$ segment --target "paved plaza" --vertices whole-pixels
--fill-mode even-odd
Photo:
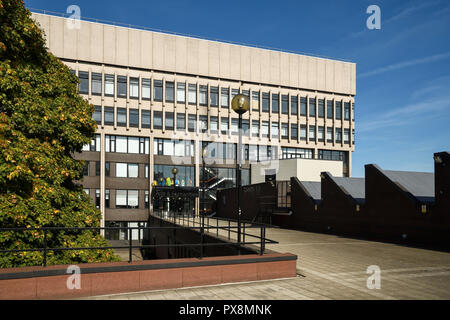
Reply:
[[[189,288],[118,294],[105,296],[91,297],[87,299],[155,299],[170,300],[174,299],[239,300],[312,299],[316,300],[331,299],[450,299],[450,253],[409,247],[394,244],[368,241],[329,235],[282,229],[270,228],[265,236],[280,243],[268,245],[267,248],[281,253],[288,252],[298,255],[296,278]],[[372,275],[367,273],[367,267],[376,265],[381,269],[381,289],[367,289],[367,278]]]

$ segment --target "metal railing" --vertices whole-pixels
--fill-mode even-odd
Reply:
[[[175,226],[154,226],[122,227],[50,227],[28,228],[0,228],[0,233],[5,232],[22,232],[30,231],[43,232],[42,247],[15,249],[1,249],[0,253],[33,252],[43,252],[43,258],[42,265],[47,267],[48,252],[65,251],[92,250],[129,249],[129,258],[128,263],[132,262],[132,253],[133,249],[139,249],[165,247],[183,247],[194,248],[199,255],[198,258],[202,259],[204,255],[204,251],[205,247],[216,246],[228,246],[237,247],[239,252],[242,247],[252,245],[259,245],[259,254],[263,256],[266,243],[275,244],[278,242],[266,238],[266,228],[274,226],[258,224],[247,222],[241,223],[243,239],[240,243],[232,241],[231,233],[237,233],[238,226],[231,224],[237,220],[221,218],[216,219],[216,225],[211,225],[209,216],[203,218],[208,222],[202,224],[195,220],[199,218],[192,215],[175,215],[169,218],[162,216],[150,215],[150,219],[160,218],[161,223],[164,221],[172,222]],[[87,230],[93,231],[99,233],[103,230],[126,230],[128,235],[128,245],[119,245],[88,247],[48,247],[48,235],[53,232],[60,231],[85,231]],[[182,230],[199,230],[200,241],[193,243],[172,243],[150,244],[133,244],[132,230],[137,230],[140,235],[141,230]],[[228,235],[227,241],[208,243],[204,242],[204,236],[214,234],[208,231],[215,229],[217,237],[219,234],[219,230],[225,230]],[[257,229],[260,228],[260,236],[245,232],[248,229]],[[245,236],[258,239],[254,241],[245,241]],[[224,225],[220,225],[218,220],[228,222]],[[152,223],[157,223],[154,219]]]

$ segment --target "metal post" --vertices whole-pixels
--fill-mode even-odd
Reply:
[[[243,235],[242,233],[243,240],[244,245],[245,243],[245,237],[246,233],[245,230],[246,224],[247,223],[243,222]]]
[[[228,220],[228,240],[230,240],[230,231],[231,227],[230,220]]]
[[[44,227],[44,247],[43,260],[43,264],[45,268],[47,264],[47,231]]]
[[[242,148],[242,114],[239,114],[238,131],[239,129],[239,138],[237,160],[236,182],[237,188],[237,194],[238,216],[238,232],[237,239],[238,245],[240,248],[241,240],[241,225],[240,218],[241,214],[240,193],[241,184],[241,180]]]
[[[129,263],[133,262],[132,261],[132,230],[131,228],[133,227],[129,227]]]

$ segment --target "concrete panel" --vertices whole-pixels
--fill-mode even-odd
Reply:
[[[154,33],[153,36],[153,68],[157,70],[164,70],[164,34],[158,33]]]
[[[251,67],[250,52],[250,48],[248,47],[241,47],[241,79],[250,79],[251,77]]]
[[[209,75],[208,64],[209,52],[208,54],[209,49],[209,45],[208,41],[204,40],[197,40],[198,42],[198,59],[199,63],[198,68],[198,74],[207,76]]]
[[[63,49],[64,41],[64,33],[65,21],[62,19],[52,19],[48,22],[49,28],[47,34],[49,38],[48,42],[52,49],[53,50],[51,50],[54,55],[58,56],[64,53]],[[76,41],[74,41],[74,44],[76,44]],[[75,32],[77,31],[72,31]]]
[[[141,63],[143,68],[147,68],[149,69],[153,67],[153,62],[152,64],[153,56],[153,33],[141,31]]]
[[[265,50],[261,50],[263,51],[260,51],[261,63],[261,82],[265,83],[269,83],[271,79],[270,74],[271,74],[270,71],[271,67],[270,66],[270,51]]]
[[[128,62],[128,58],[129,36],[129,29],[116,27],[116,32],[116,64],[121,65],[129,65]]]
[[[299,61],[299,87],[302,88],[306,88],[306,86],[308,81],[308,77],[307,68],[308,58],[305,56],[300,56],[298,57]]]
[[[134,65],[141,65],[141,31],[137,30],[130,30],[129,33],[128,53],[129,59],[129,64]]]
[[[187,43],[187,72],[193,74],[197,74],[199,69],[199,42],[195,39],[188,38]]]
[[[240,53],[241,55],[240,47],[235,45],[230,45],[230,78],[235,79],[240,79],[240,72],[241,60]]]
[[[256,82],[260,82],[261,76],[261,60],[260,55],[261,51],[257,49],[253,48],[250,48],[250,61],[251,59],[250,71],[251,75],[250,76],[251,81]]]
[[[307,66],[308,80],[306,84],[305,83],[305,88],[312,89],[316,89],[317,87],[317,59],[308,56],[307,61]]]
[[[289,54],[285,53],[281,53],[279,54],[280,58],[280,73],[279,71],[280,77],[280,83],[281,85],[290,86],[290,69]]]
[[[63,23],[61,18],[56,20],[61,20],[57,26],[64,29],[64,41],[59,43],[55,43],[50,38],[50,45],[51,45],[50,49],[56,56],[58,51],[58,47],[62,45],[64,46],[64,57],[70,59],[77,59],[78,35],[78,31],[75,29],[69,29],[66,23]],[[58,31],[57,27],[52,23],[55,19],[51,20],[50,29],[51,27],[50,34]]]
[[[166,35],[164,38],[164,63],[165,69],[163,70],[170,71],[176,71],[176,41],[174,36],[170,35]]]
[[[76,31],[78,36],[77,49],[77,55],[78,59],[85,61],[89,61],[91,58],[91,53],[90,55],[91,48],[91,44],[90,40],[91,36],[90,37],[91,31],[91,23],[85,23],[83,24],[79,24],[81,25],[80,29]],[[72,30],[75,31],[76,29]]]
[[[116,28],[112,26],[104,25],[103,30],[103,49],[104,47],[103,52],[104,62],[108,64],[114,64],[116,60]]]
[[[299,83],[299,61],[298,56],[294,55],[295,54],[290,54],[289,57],[289,75],[290,85],[294,87],[298,87]]]
[[[216,75],[220,73],[220,54],[219,43],[213,42],[212,41],[209,45],[208,54],[209,55],[208,60],[208,69],[209,75]]]
[[[46,39],[46,46],[49,47],[50,47],[50,42],[49,44],[50,36],[50,16],[42,16],[41,20],[40,18],[39,20],[36,16],[32,15],[32,17],[40,28],[42,30],[44,38]]]
[[[324,59],[317,59],[317,86],[321,87],[322,88],[326,88],[326,68],[325,70],[326,64],[326,60]]]
[[[334,65],[333,61],[329,60],[326,60],[325,63],[325,76],[326,78],[325,83],[325,87],[326,91],[334,92]]]
[[[176,62],[176,70],[179,72],[187,73],[187,38],[183,37],[177,37],[176,40],[176,58],[175,56]]]
[[[103,25],[99,24],[91,24],[90,41],[90,56],[92,61],[98,62],[102,62],[103,60],[103,48],[104,44],[103,35]]]
[[[230,78],[230,72],[231,74],[230,67],[230,45],[228,44],[222,43],[218,46],[220,46],[220,70],[219,77],[224,78]]]
[[[280,82],[280,53],[275,51],[270,51],[270,82],[279,84]]]

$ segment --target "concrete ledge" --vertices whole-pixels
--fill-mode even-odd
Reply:
[[[4,300],[27,299],[66,299],[98,295],[166,289],[247,281],[295,277],[297,256],[290,254],[271,253],[262,256],[258,255],[249,255],[220,257],[179,259],[143,261],[131,263],[122,262],[110,263],[80,264],[81,274],[81,289],[68,290],[66,282],[71,274],[66,273],[68,265],[64,265],[44,267],[32,267],[0,269],[0,299]]]

